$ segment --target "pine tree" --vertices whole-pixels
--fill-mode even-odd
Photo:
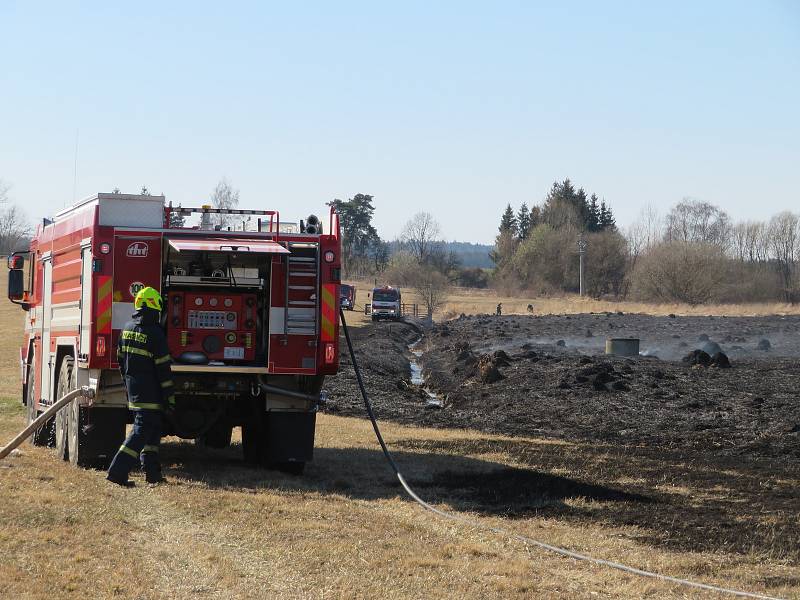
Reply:
[[[583,188],[580,188],[575,194],[573,202],[578,217],[582,224],[584,229],[588,229],[590,220],[589,215],[589,205],[587,201],[587,195]]]
[[[535,229],[541,222],[541,210],[539,206],[533,206],[530,211],[530,218],[529,216],[530,222],[529,231]]]
[[[603,231],[606,230],[616,230],[616,226],[615,219],[613,216],[612,210],[606,206],[604,199],[601,203],[600,211],[599,224],[599,229]]]
[[[170,210],[169,225],[170,228],[180,228],[184,227],[185,221],[185,217],[179,212],[181,205],[179,204],[176,210],[175,210]],[[172,204],[170,201],[169,205],[170,209],[172,209]]]
[[[518,236],[521,241],[527,238],[531,228],[531,223],[530,212],[526,203],[523,203],[520,208],[517,214],[518,232]]]
[[[573,227],[580,230],[584,227],[586,206],[585,201],[585,194],[583,190],[576,191],[571,181],[567,178],[562,182],[555,182],[544,201],[541,211],[541,220],[555,229],[560,229],[564,227]]]
[[[596,194],[592,194],[589,204],[587,228],[590,232],[596,232],[600,230],[600,208]]]
[[[509,232],[516,235],[518,231],[518,225],[516,217],[510,204],[509,203],[501,219],[501,223],[499,229],[500,233]]]

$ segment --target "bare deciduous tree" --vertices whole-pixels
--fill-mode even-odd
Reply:
[[[26,218],[16,205],[8,205],[8,191],[11,188],[0,179],[0,254],[7,254],[21,249],[25,241],[30,236],[30,229]]]
[[[230,181],[226,178],[222,178],[216,186],[212,194],[211,200],[213,208],[226,209],[233,209],[237,207],[239,203],[239,190],[234,189]],[[214,221],[222,227],[227,227],[237,220],[235,216],[220,214]]]
[[[420,264],[427,262],[440,237],[440,226],[430,213],[425,212],[421,212],[416,214],[407,222],[402,231],[400,238],[403,243]]]
[[[633,275],[634,285],[641,296],[649,300],[675,302],[684,302],[691,305],[702,304],[709,301],[717,290],[722,276],[725,257],[721,249],[716,245],[678,241],[660,244],[641,258]]]
[[[730,218],[725,212],[710,203],[692,199],[687,198],[673,207],[667,217],[666,224],[666,241],[674,241],[707,244],[712,244],[726,250],[729,242],[730,224]]]
[[[421,298],[423,303],[427,309],[429,314],[429,320],[432,320],[434,313],[443,305],[449,291],[450,285],[447,277],[436,269],[430,266],[423,266],[418,271],[414,281],[414,289]]]
[[[626,231],[626,237],[628,241],[628,247],[630,262],[630,269],[634,268],[637,260],[640,255],[649,251],[662,241],[664,236],[663,220],[659,214],[657,208],[648,203],[640,212],[639,216],[635,222],[630,225]]]
[[[800,257],[800,217],[787,211],[774,216],[770,221],[768,230],[771,250],[780,276],[784,294],[784,299],[788,302],[794,302],[798,300],[794,274],[797,269],[797,262]]]
[[[750,262],[757,263],[766,263],[769,258],[769,241],[767,227],[764,222],[748,222],[747,229],[747,240],[746,238],[747,254]]]

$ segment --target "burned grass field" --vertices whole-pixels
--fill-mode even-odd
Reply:
[[[443,473],[439,498],[458,493],[473,498],[472,510],[480,512],[488,505],[500,505],[511,520],[532,516],[580,524],[599,523],[627,530],[632,540],[675,553],[709,553],[745,563],[757,556],[792,573],[785,582],[797,589],[800,557],[800,365],[800,317],[660,317],[607,313],[561,316],[465,316],[434,327],[425,334],[421,359],[427,391],[409,383],[407,344],[421,335],[417,327],[396,324],[358,330],[361,363],[380,419],[445,428],[462,428],[509,436],[504,441],[476,440],[466,445],[483,454],[509,456],[517,470],[490,470],[476,480]],[[605,339],[609,337],[640,337],[645,357],[613,358],[603,355]],[[724,351],[731,366],[689,364],[681,359],[700,348]],[[361,412],[358,397],[338,391],[335,385],[330,410],[354,416]],[[435,451],[448,450],[445,443],[401,441],[400,446]],[[563,443],[558,452],[544,452],[534,438]],[[586,500],[578,505],[563,501],[564,496]],[[443,406],[430,403],[430,392]],[[559,477],[569,472],[569,484]]]

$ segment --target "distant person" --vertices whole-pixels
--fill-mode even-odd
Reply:
[[[162,309],[162,297],[153,287],[146,287],[137,293],[134,304],[136,311],[119,336],[117,352],[119,367],[128,397],[128,408],[135,413],[133,429],[113,459],[107,475],[107,480],[124,487],[134,487],[128,477],[130,471],[140,460],[148,484],[155,485],[163,482],[159,452],[162,429],[162,413],[174,409],[175,401],[171,376],[171,359],[165,334],[159,323],[159,316]]]
[[[534,309],[533,305],[532,304],[528,304],[527,307],[527,312],[529,313],[533,313]]]
[[[501,316],[502,314],[502,303],[498,303],[496,309],[496,314],[497,316]]]

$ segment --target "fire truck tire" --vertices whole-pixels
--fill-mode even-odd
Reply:
[[[32,444],[36,446],[55,446],[55,417],[47,421],[42,427],[34,432],[30,438]],[[26,402],[28,414],[28,423],[30,423],[40,415],[36,406],[35,397],[35,375],[32,364],[30,365],[28,371],[26,390]]]
[[[242,425],[242,443],[243,457],[246,463],[253,465],[258,465],[260,461],[262,441],[262,434],[263,428],[260,422],[250,422]]]
[[[119,408],[93,408],[80,406],[76,400],[69,405],[69,458],[72,465],[86,468],[107,469],[120,446],[124,440],[127,415],[127,410]]]
[[[219,449],[229,448],[232,436],[232,426],[222,423],[218,423],[213,426],[204,434],[196,438],[196,445],[203,446],[210,448]]]
[[[57,455],[64,460],[69,460],[69,436],[70,404],[58,411],[55,418],[55,443]],[[63,359],[59,370],[56,391],[56,399],[61,398],[76,387],[75,376],[73,367],[74,363],[72,357],[68,356]]]

